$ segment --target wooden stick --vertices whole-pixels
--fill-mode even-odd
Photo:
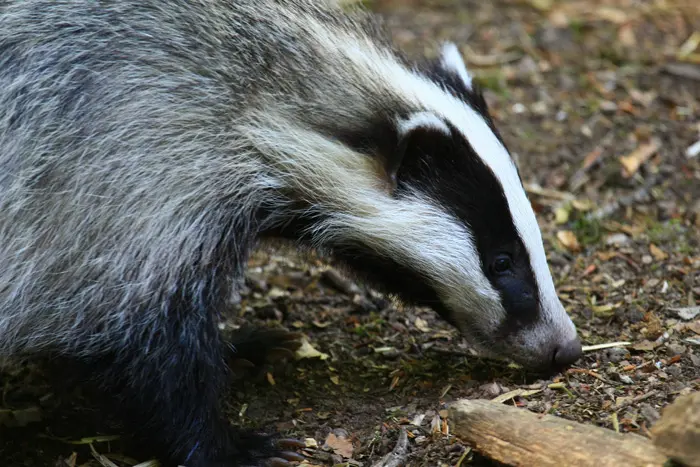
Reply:
[[[448,418],[453,434],[483,454],[502,463],[515,466],[535,466],[620,467],[662,467],[667,457],[657,450],[650,440],[634,434],[622,434],[592,425],[586,425],[549,415],[539,415],[524,409],[484,400],[460,400],[450,406]]]

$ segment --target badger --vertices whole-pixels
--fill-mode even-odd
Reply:
[[[141,439],[168,465],[206,466],[283,465],[298,459],[295,441],[234,428],[219,407],[226,379],[228,347],[216,324],[234,278],[243,276],[248,254],[262,241],[279,240],[316,252],[375,287],[408,303],[432,308],[485,354],[508,357],[530,369],[559,371],[578,360],[582,351],[575,327],[556,295],[538,224],[515,164],[490,115],[483,96],[453,43],[443,43],[437,56],[411,60],[394,45],[382,21],[365,10],[310,0],[1,0],[0,5],[0,358],[25,358],[48,354],[87,364]],[[276,341],[253,335],[247,353],[275,347]]]

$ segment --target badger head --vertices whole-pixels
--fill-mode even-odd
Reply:
[[[461,331],[475,347],[488,354],[511,358],[527,367],[540,370],[556,370],[575,362],[582,353],[574,326],[556,295],[537,221],[512,158],[492,122],[485,101],[475,87],[455,45],[447,44],[436,62],[420,71],[408,69],[396,61],[359,54],[351,55],[357,74],[371,76],[376,96],[389,96],[364,124],[352,123],[353,104],[348,99],[347,119],[328,117],[316,122],[314,131],[283,118],[275,130],[269,124],[252,139],[271,142],[265,150],[277,154],[271,164],[277,167],[281,186],[287,187],[297,208],[295,217],[275,232],[318,248],[376,286],[412,304],[431,307]]]

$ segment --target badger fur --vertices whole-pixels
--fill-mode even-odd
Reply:
[[[509,357],[531,368],[561,368],[581,355],[576,331],[556,295],[537,222],[513,162],[488,113],[487,107],[454,45],[444,44],[438,59],[412,63],[393,48],[380,23],[362,10],[343,12],[332,4],[306,0],[0,0],[0,357],[32,356],[46,352],[92,363],[149,445],[167,462],[198,466],[258,464],[279,453],[266,436],[235,431],[219,412],[219,392],[225,380],[224,349],[215,323],[232,276],[241,276],[250,250],[260,239],[283,239],[321,252],[384,291],[413,304],[431,306],[485,352]]]

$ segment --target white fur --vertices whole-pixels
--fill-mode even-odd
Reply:
[[[457,47],[454,43],[448,42],[441,47],[441,62],[444,67],[452,71],[458,75],[468,89],[473,89],[472,77],[468,71],[464,62],[461,54]]]
[[[398,127],[400,135],[405,135],[418,128],[428,128],[440,131],[446,135],[450,135],[450,130],[444,121],[431,112],[419,112],[412,115],[407,119],[399,120],[398,123]]]

